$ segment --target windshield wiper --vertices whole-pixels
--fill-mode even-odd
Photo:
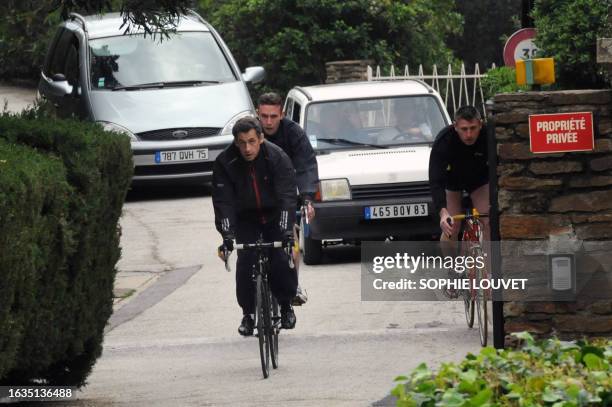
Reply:
[[[332,144],[340,144],[351,145],[376,148],[385,149],[387,148],[387,146],[371,144],[359,142],[343,138],[317,138],[317,141],[321,141],[326,142]]]
[[[135,85],[121,86],[116,86],[112,89],[113,91],[122,90],[134,90],[156,88],[173,87],[192,86],[210,84],[216,84],[220,83],[219,81],[197,80],[188,80],[186,81],[178,81],[158,82],[139,84]]]

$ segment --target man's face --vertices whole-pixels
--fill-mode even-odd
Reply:
[[[259,137],[255,129],[252,129],[247,132],[243,133],[239,133],[237,138],[234,142],[239,149],[242,156],[246,161],[253,161],[258,156],[260,149],[261,145],[263,142],[263,136]]]
[[[467,120],[463,119],[459,119],[454,123],[454,127],[458,134],[462,142],[467,145],[473,145],[476,141],[478,137],[480,131],[482,127],[482,123],[480,119]]]
[[[260,121],[265,135],[274,135],[277,131],[279,127],[280,122],[283,117],[282,109],[280,105],[260,105],[257,110]]]

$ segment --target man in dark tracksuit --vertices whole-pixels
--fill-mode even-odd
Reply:
[[[296,172],[296,179],[299,192],[299,206],[304,205],[309,222],[315,217],[315,211],[312,203],[316,190],[318,179],[318,167],[315,153],[303,129],[295,122],[285,117],[282,111],[282,99],[277,93],[265,93],[259,97],[257,110],[266,140],[271,142],[281,147],[291,160]],[[301,305],[307,301],[306,293],[298,286],[297,294],[293,301],[294,305]],[[294,262],[299,266],[299,260]]]
[[[453,124],[442,129],[436,138],[431,151],[429,166],[429,179],[434,206],[440,217],[440,226],[442,230],[441,240],[456,240],[459,229],[460,223],[453,221],[451,217],[462,212],[461,199],[463,191],[469,193],[474,207],[481,213],[489,213],[489,176],[486,126],[482,123],[480,113],[473,106],[464,106],[457,110]],[[484,228],[485,241],[489,239],[488,218],[481,218]]]
[[[233,238],[239,243],[254,243],[261,233],[265,242],[283,241],[284,249],[271,249],[271,262],[270,288],[281,306],[281,326],[286,329],[291,329],[295,326],[296,318],[290,303],[296,293],[297,281],[296,269],[289,267],[289,259],[287,253],[293,245],[293,229],[295,220],[296,192],[295,171],[289,158],[279,147],[264,140],[262,129],[257,119],[248,117],[238,120],[233,129],[234,143],[226,148],[216,159],[213,168],[213,191],[212,196],[215,213],[215,224],[223,239],[222,248],[228,252],[233,250]],[[240,335],[252,335],[254,326],[255,296],[255,288],[251,273],[256,260],[256,254],[249,250],[241,250],[238,254],[236,277],[236,291],[238,302],[243,311],[243,318],[239,330]]]

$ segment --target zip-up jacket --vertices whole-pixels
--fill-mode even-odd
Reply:
[[[318,180],[318,167],[315,153],[304,131],[298,124],[287,118],[283,118],[280,123],[278,130],[274,135],[266,135],[266,140],[270,141],[278,146],[289,156],[296,171],[296,180],[300,196],[304,199],[312,199],[315,193]]]
[[[264,224],[276,221],[282,234],[292,232],[295,221],[296,195],[295,171],[289,158],[281,148],[267,141],[263,141],[258,155],[251,163],[243,159],[238,148],[232,142],[216,159],[213,167],[212,196],[215,215],[215,226],[224,238],[234,238],[237,224],[242,221],[257,222]]]

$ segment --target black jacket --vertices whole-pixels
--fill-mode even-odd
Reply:
[[[265,223],[277,222],[282,233],[292,231],[295,222],[296,190],[295,171],[289,158],[279,147],[265,140],[256,159],[249,163],[243,159],[238,149],[233,143],[224,150],[216,159],[213,167],[212,196],[215,215],[215,226],[224,238],[234,238],[237,224],[242,221]]]
[[[430,156],[429,169],[429,179],[433,202],[437,212],[447,206],[445,190],[461,191],[465,190],[470,193],[478,187],[488,183],[487,138],[486,126],[483,126],[475,143],[469,146],[462,142],[453,125],[449,125],[440,131],[433,145]]]
[[[314,151],[304,131],[298,124],[287,118],[283,118],[276,133],[270,136],[266,135],[266,140],[270,141],[280,147],[290,158],[296,171],[296,180],[299,192],[302,198],[312,199],[315,193],[318,180],[318,170],[316,156]]]

